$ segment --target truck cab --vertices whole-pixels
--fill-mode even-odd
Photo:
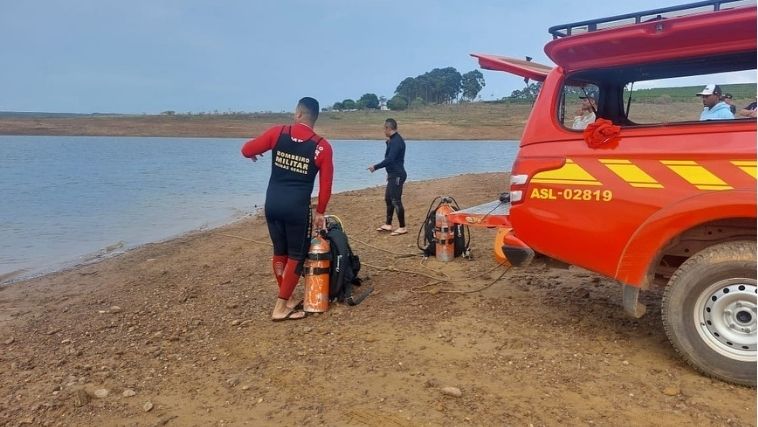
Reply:
[[[484,69],[511,72],[538,83],[540,89],[522,135],[519,151],[511,171],[510,198],[507,220],[511,228],[499,234],[495,246],[515,267],[528,265],[535,256],[546,257],[615,279],[621,284],[624,310],[635,318],[647,311],[638,301],[639,292],[664,286],[662,306],[664,329],[677,351],[698,371],[729,382],[756,386],[756,331],[757,327],[756,280],[756,2],[721,0],[695,3],[584,21],[549,28],[552,38],[544,50],[555,66],[489,54],[472,54]],[[737,107],[729,119],[729,100]],[[710,119],[718,108],[724,117]]]

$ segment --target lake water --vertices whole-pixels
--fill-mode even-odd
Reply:
[[[0,136],[0,282],[41,274],[150,242],[161,241],[188,231],[221,225],[262,208],[270,170],[270,153],[256,163],[242,157],[239,150],[245,139],[189,138],[66,137]],[[406,153],[406,168],[411,182],[469,173],[510,171],[518,146],[515,141],[408,141]],[[370,174],[365,167],[383,159],[385,145],[383,141],[358,141],[332,140],[335,154],[334,192],[384,185],[385,171]]]

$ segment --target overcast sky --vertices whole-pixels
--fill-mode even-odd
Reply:
[[[119,1],[97,0],[0,0],[0,38],[2,45],[0,111],[155,113],[171,109],[178,112],[223,111],[290,111],[301,96],[314,96],[324,107],[347,98],[356,99],[366,92],[391,97],[400,80],[450,65],[463,74],[478,67],[468,53],[477,52],[522,57],[526,55],[549,65],[542,46],[551,39],[546,28],[559,24],[679,4],[685,0],[575,1],[497,0],[450,1],[412,0],[227,0],[139,0]],[[521,78],[484,70],[486,86],[481,93],[483,99],[498,99],[524,86]]]

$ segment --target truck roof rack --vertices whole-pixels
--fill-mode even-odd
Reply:
[[[755,4],[755,1],[735,0],[709,0],[692,3],[625,14],[553,26],[548,29],[549,33],[556,39],[582,33],[592,32],[624,25],[660,20],[676,16],[680,16],[708,11],[717,11],[722,9],[722,4],[738,2],[745,4]],[[671,13],[673,12],[686,12],[684,13]],[[662,16],[667,13],[670,16]]]

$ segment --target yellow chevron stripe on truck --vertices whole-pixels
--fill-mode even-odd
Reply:
[[[689,160],[660,160],[660,162],[687,182],[700,190],[710,191],[731,190],[733,187],[707,168],[695,161]],[[595,186],[604,185],[581,166],[572,160],[568,158],[561,168],[537,173],[532,179],[531,183]],[[599,159],[600,163],[606,167],[617,176],[631,186],[637,188],[663,189],[667,186],[660,182],[632,161],[627,159]],[[757,175],[757,162],[753,160],[734,160],[728,162],[755,179]]]
[[[628,160],[620,159],[599,159],[599,161],[607,167],[619,177],[634,187],[643,188],[664,188],[664,186],[658,182],[639,167]]]
[[[565,164],[559,169],[540,172],[535,175],[530,182],[535,183],[566,184],[577,185],[581,185],[598,186],[602,185],[599,181],[571,159],[567,159]]]
[[[756,178],[756,161],[732,161],[731,163],[736,166],[743,171],[754,178]]]
[[[665,165],[670,169],[695,187],[702,190],[730,190],[734,188],[729,185],[707,169],[694,161],[680,160],[662,160],[661,163]]]

